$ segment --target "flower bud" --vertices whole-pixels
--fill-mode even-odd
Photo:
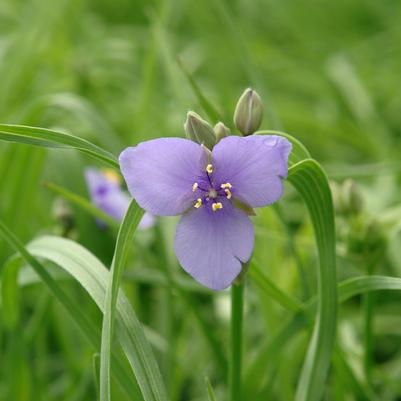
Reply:
[[[204,120],[197,114],[192,111],[188,112],[186,121],[184,127],[187,137],[193,141],[204,145],[211,150],[216,143],[216,139],[213,128],[208,122]]]
[[[348,212],[352,214],[357,214],[362,211],[364,202],[363,197],[359,188],[356,182],[350,179],[343,182],[342,188],[343,196],[346,207]]]
[[[222,139],[227,136],[230,135],[230,131],[221,121],[214,126],[214,131],[216,138],[216,143],[217,143]]]
[[[259,129],[262,121],[263,113],[263,108],[261,99],[257,92],[249,88],[244,91],[237,104],[234,115],[234,123],[237,129],[245,136],[252,134]]]

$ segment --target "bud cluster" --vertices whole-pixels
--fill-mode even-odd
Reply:
[[[257,92],[252,89],[248,88],[244,92],[239,99],[236,106],[234,114],[234,125],[239,130],[242,135],[247,136],[256,132],[260,127],[263,116],[263,108],[261,99]],[[188,111],[184,127],[186,135],[189,139],[202,145],[210,150],[223,138],[231,134],[230,129],[220,121],[214,127],[196,113],[192,111]]]

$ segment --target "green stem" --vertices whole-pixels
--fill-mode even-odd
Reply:
[[[374,316],[374,307],[376,294],[369,292],[363,295],[364,333],[364,370],[366,378],[367,384],[372,387],[372,363],[374,348],[373,322]]]
[[[372,371],[374,347],[374,331],[373,331],[376,294],[368,291],[368,293],[364,294],[362,299],[364,330],[364,337],[363,339],[364,347],[363,364],[366,381],[369,388],[373,389]],[[369,256],[365,250],[365,257],[368,277],[372,275],[375,269],[378,260],[372,255]]]
[[[242,354],[242,333],[243,311],[243,299],[244,283],[242,282],[238,284],[234,283],[231,288],[231,320],[230,333],[231,337],[230,352],[229,379],[229,401],[241,401],[241,376]]]

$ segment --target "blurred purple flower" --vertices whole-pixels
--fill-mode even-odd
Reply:
[[[100,170],[93,168],[87,168],[85,171],[85,177],[88,187],[92,203],[111,217],[120,222],[123,218],[128,207],[132,199],[128,194],[121,189],[120,184],[120,177],[111,170]],[[140,229],[145,229],[154,225],[154,217],[148,213],[145,213],[138,227]]]
[[[214,148],[210,157],[203,147],[189,140],[178,138],[164,138],[147,141],[136,146],[125,149],[120,156],[120,166],[130,192],[141,207],[151,214],[160,216],[183,215],[177,227],[175,238],[175,252],[182,267],[200,283],[211,289],[220,290],[229,286],[242,270],[242,264],[250,259],[254,244],[254,235],[253,226],[246,212],[237,206],[242,204],[249,208],[260,207],[271,204],[278,200],[283,192],[282,178],[286,178],[288,173],[288,156],[291,150],[291,143],[281,136],[253,136],[244,137],[230,136],[221,140]]]

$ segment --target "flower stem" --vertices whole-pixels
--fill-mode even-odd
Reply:
[[[229,380],[229,401],[241,401],[241,376],[242,354],[242,332],[243,310],[243,298],[244,284],[242,280],[240,283],[234,283],[231,288],[231,319],[230,336],[231,334],[230,353]]]

